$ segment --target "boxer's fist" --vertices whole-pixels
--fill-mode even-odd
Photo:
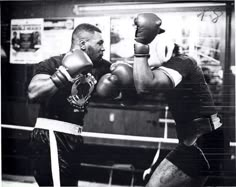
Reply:
[[[124,62],[120,63],[116,63],[112,64],[110,70],[111,70],[111,74],[116,76],[118,78],[118,82],[121,87],[131,87],[129,86],[134,85],[133,74],[133,68],[130,64],[126,63],[122,63]]]
[[[64,86],[70,81],[72,81],[73,78],[80,73],[88,72],[93,66],[93,64],[90,59],[87,55],[86,53],[79,49],[75,49],[75,50],[70,52],[65,55],[62,61],[62,64],[54,74],[50,77],[51,79],[58,88],[60,88]]]
[[[152,40],[157,36],[155,35],[160,34],[164,32],[164,30],[160,28],[160,26],[162,23],[161,19],[156,15],[153,13],[140,13],[134,20],[134,24],[137,26],[135,34],[135,40],[140,43],[144,44],[148,44],[152,42]]]
[[[110,68],[111,72],[102,76],[97,85],[97,89],[96,89],[99,96],[103,97],[107,97],[114,98],[119,96],[120,94],[120,92],[131,92],[134,88],[133,72],[133,68],[130,64],[122,62],[123,63],[116,63],[112,64]]]
[[[118,62],[112,64],[110,69],[112,74],[117,76],[118,80],[119,89],[121,93],[120,96],[120,104],[124,106],[126,105],[135,104],[139,100],[136,91],[134,84],[133,73],[133,69],[132,65],[129,64],[124,62]]]
[[[97,87],[96,85],[96,90],[97,94],[101,97],[115,98],[115,97],[119,96],[120,90],[119,92],[118,83],[118,77],[115,75],[110,74],[112,73],[108,73],[104,75],[103,75],[98,82]]]
[[[75,49],[74,51],[67,53],[64,57],[62,62],[62,66],[64,66],[72,78],[79,74],[79,73],[88,72],[91,68],[92,70],[93,65],[92,61],[90,59],[87,54],[83,51],[79,49]]]

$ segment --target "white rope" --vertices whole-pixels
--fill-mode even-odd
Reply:
[[[122,140],[139,141],[152,142],[156,142],[171,143],[176,144],[178,143],[178,139],[172,138],[164,138],[150,137],[140,136],[122,135],[114,134],[102,133],[84,132],[82,132],[82,136],[85,137],[90,137],[108,139],[117,139]],[[32,127],[20,126],[15,125],[11,125],[1,124],[1,127],[6,128],[22,130],[31,131],[35,128]],[[236,142],[232,142],[232,141],[229,143],[231,147],[236,147]]]
[[[136,141],[153,142],[158,142],[169,143],[176,144],[178,143],[178,139],[172,138],[168,138],[154,137],[138,136],[128,135],[114,134],[104,133],[86,132],[82,132],[81,136],[86,137],[98,138],[107,139],[125,140]],[[33,127],[29,127],[13,125],[8,125],[2,124],[1,126],[5,128],[19,129],[22,130],[32,131],[33,129]]]

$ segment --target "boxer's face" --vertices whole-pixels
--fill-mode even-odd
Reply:
[[[103,53],[105,50],[103,45],[104,41],[101,34],[102,33],[96,32],[94,34],[90,34],[90,39],[85,42],[85,51],[88,55],[92,61],[92,62],[96,63],[94,62],[99,62],[102,58],[103,57]]]

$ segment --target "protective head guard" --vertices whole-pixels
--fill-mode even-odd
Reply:
[[[149,61],[149,66],[159,67],[160,66],[164,63],[168,61],[172,56],[174,48],[174,42],[163,33],[164,34],[158,35],[157,35],[155,39],[152,43],[150,47],[151,48],[150,53],[151,57]]]

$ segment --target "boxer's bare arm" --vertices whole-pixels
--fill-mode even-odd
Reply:
[[[147,61],[149,60],[145,57],[135,57],[134,70],[134,78],[135,86],[138,92],[142,93],[143,92],[148,92],[159,91],[162,89],[166,89],[173,88],[173,84],[169,77],[161,70],[157,69],[153,71],[150,68]]]
[[[36,74],[32,79],[28,87],[28,98],[31,100],[35,100],[40,99],[44,97],[53,95],[58,89],[55,85],[50,78],[50,75],[44,74]]]

